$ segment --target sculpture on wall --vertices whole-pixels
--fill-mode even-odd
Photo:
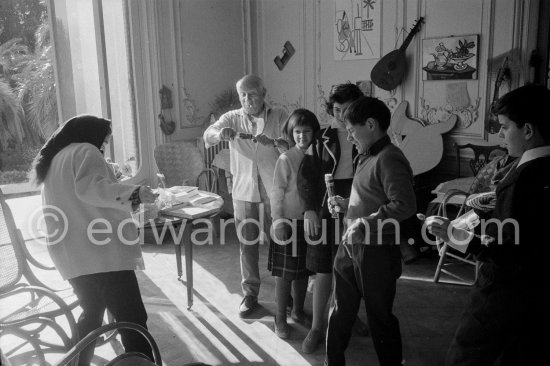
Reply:
[[[428,171],[435,167],[440,161],[443,155],[443,143],[442,134],[449,132],[455,125],[458,117],[454,114],[448,115],[446,119],[433,124],[424,124],[420,119],[413,119],[407,116],[408,101],[402,101],[397,107],[392,116],[390,126],[388,133],[393,143],[401,149],[409,161],[413,171],[413,175],[417,175]]]

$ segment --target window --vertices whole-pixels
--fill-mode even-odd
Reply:
[[[61,121],[79,114],[92,114],[104,117],[112,120],[113,138],[105,155],[119,166],[126,177],[135,175],[140,166],[140,149],[136,111],[136,100],[134,88],[128,5],[128,0],[50,0],[49,9],[53,31],[53,42],[55,50],[56,70],[58,85],[58,105]]]

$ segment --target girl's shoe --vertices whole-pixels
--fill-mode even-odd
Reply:
[[[285,322],[284,325],[278,326],[277,322],[277,318],[275,314],[274,319],[274,330],[277,336],[282,339],[289,339],[290,335],[290,329],[289,325]]]
[[[321,341],[323,337],[323,334],[321,330],[317,329],[311,329],[308,334],[304,340],[302,344],[302,349],[303,353],[308,354],[313,353],[316,349]]]

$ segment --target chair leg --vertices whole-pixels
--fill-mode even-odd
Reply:
[[[448,249],[448,245],[444,242],[443,246],[439,252],[440,257],[435,273],[433,280],[433,282],[438,283],[441,273],[442,268],[445,261],[446,255]]]
[[[221,228],[220,221],[220,216],[218,215],[215,216],[211,218],[213,232],[214,238],[219,238],[220,236],[220,226]]]

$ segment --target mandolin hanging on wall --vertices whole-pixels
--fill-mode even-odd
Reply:
[[[510,77],[509,60],[508,55],[503,61],[503,62],[497,73],[494,89],[492,101],[487,113],[485,121],[485,130],[490,134],[497,134],[500,129],[500,125],[497,117],[493,112],[494,107],[499,98],[499,94],[501,85],[504,80]]]
[[[377,63],[373,68],[371,72],[371,79],[374,84],[382,89],[389,91],[397,87],[401,82],[404,76],[406,65],[405,51],[414,36],[419,30],[425,19],[421,16],[416,22],[400,48],[390,52],[377,62]]]

